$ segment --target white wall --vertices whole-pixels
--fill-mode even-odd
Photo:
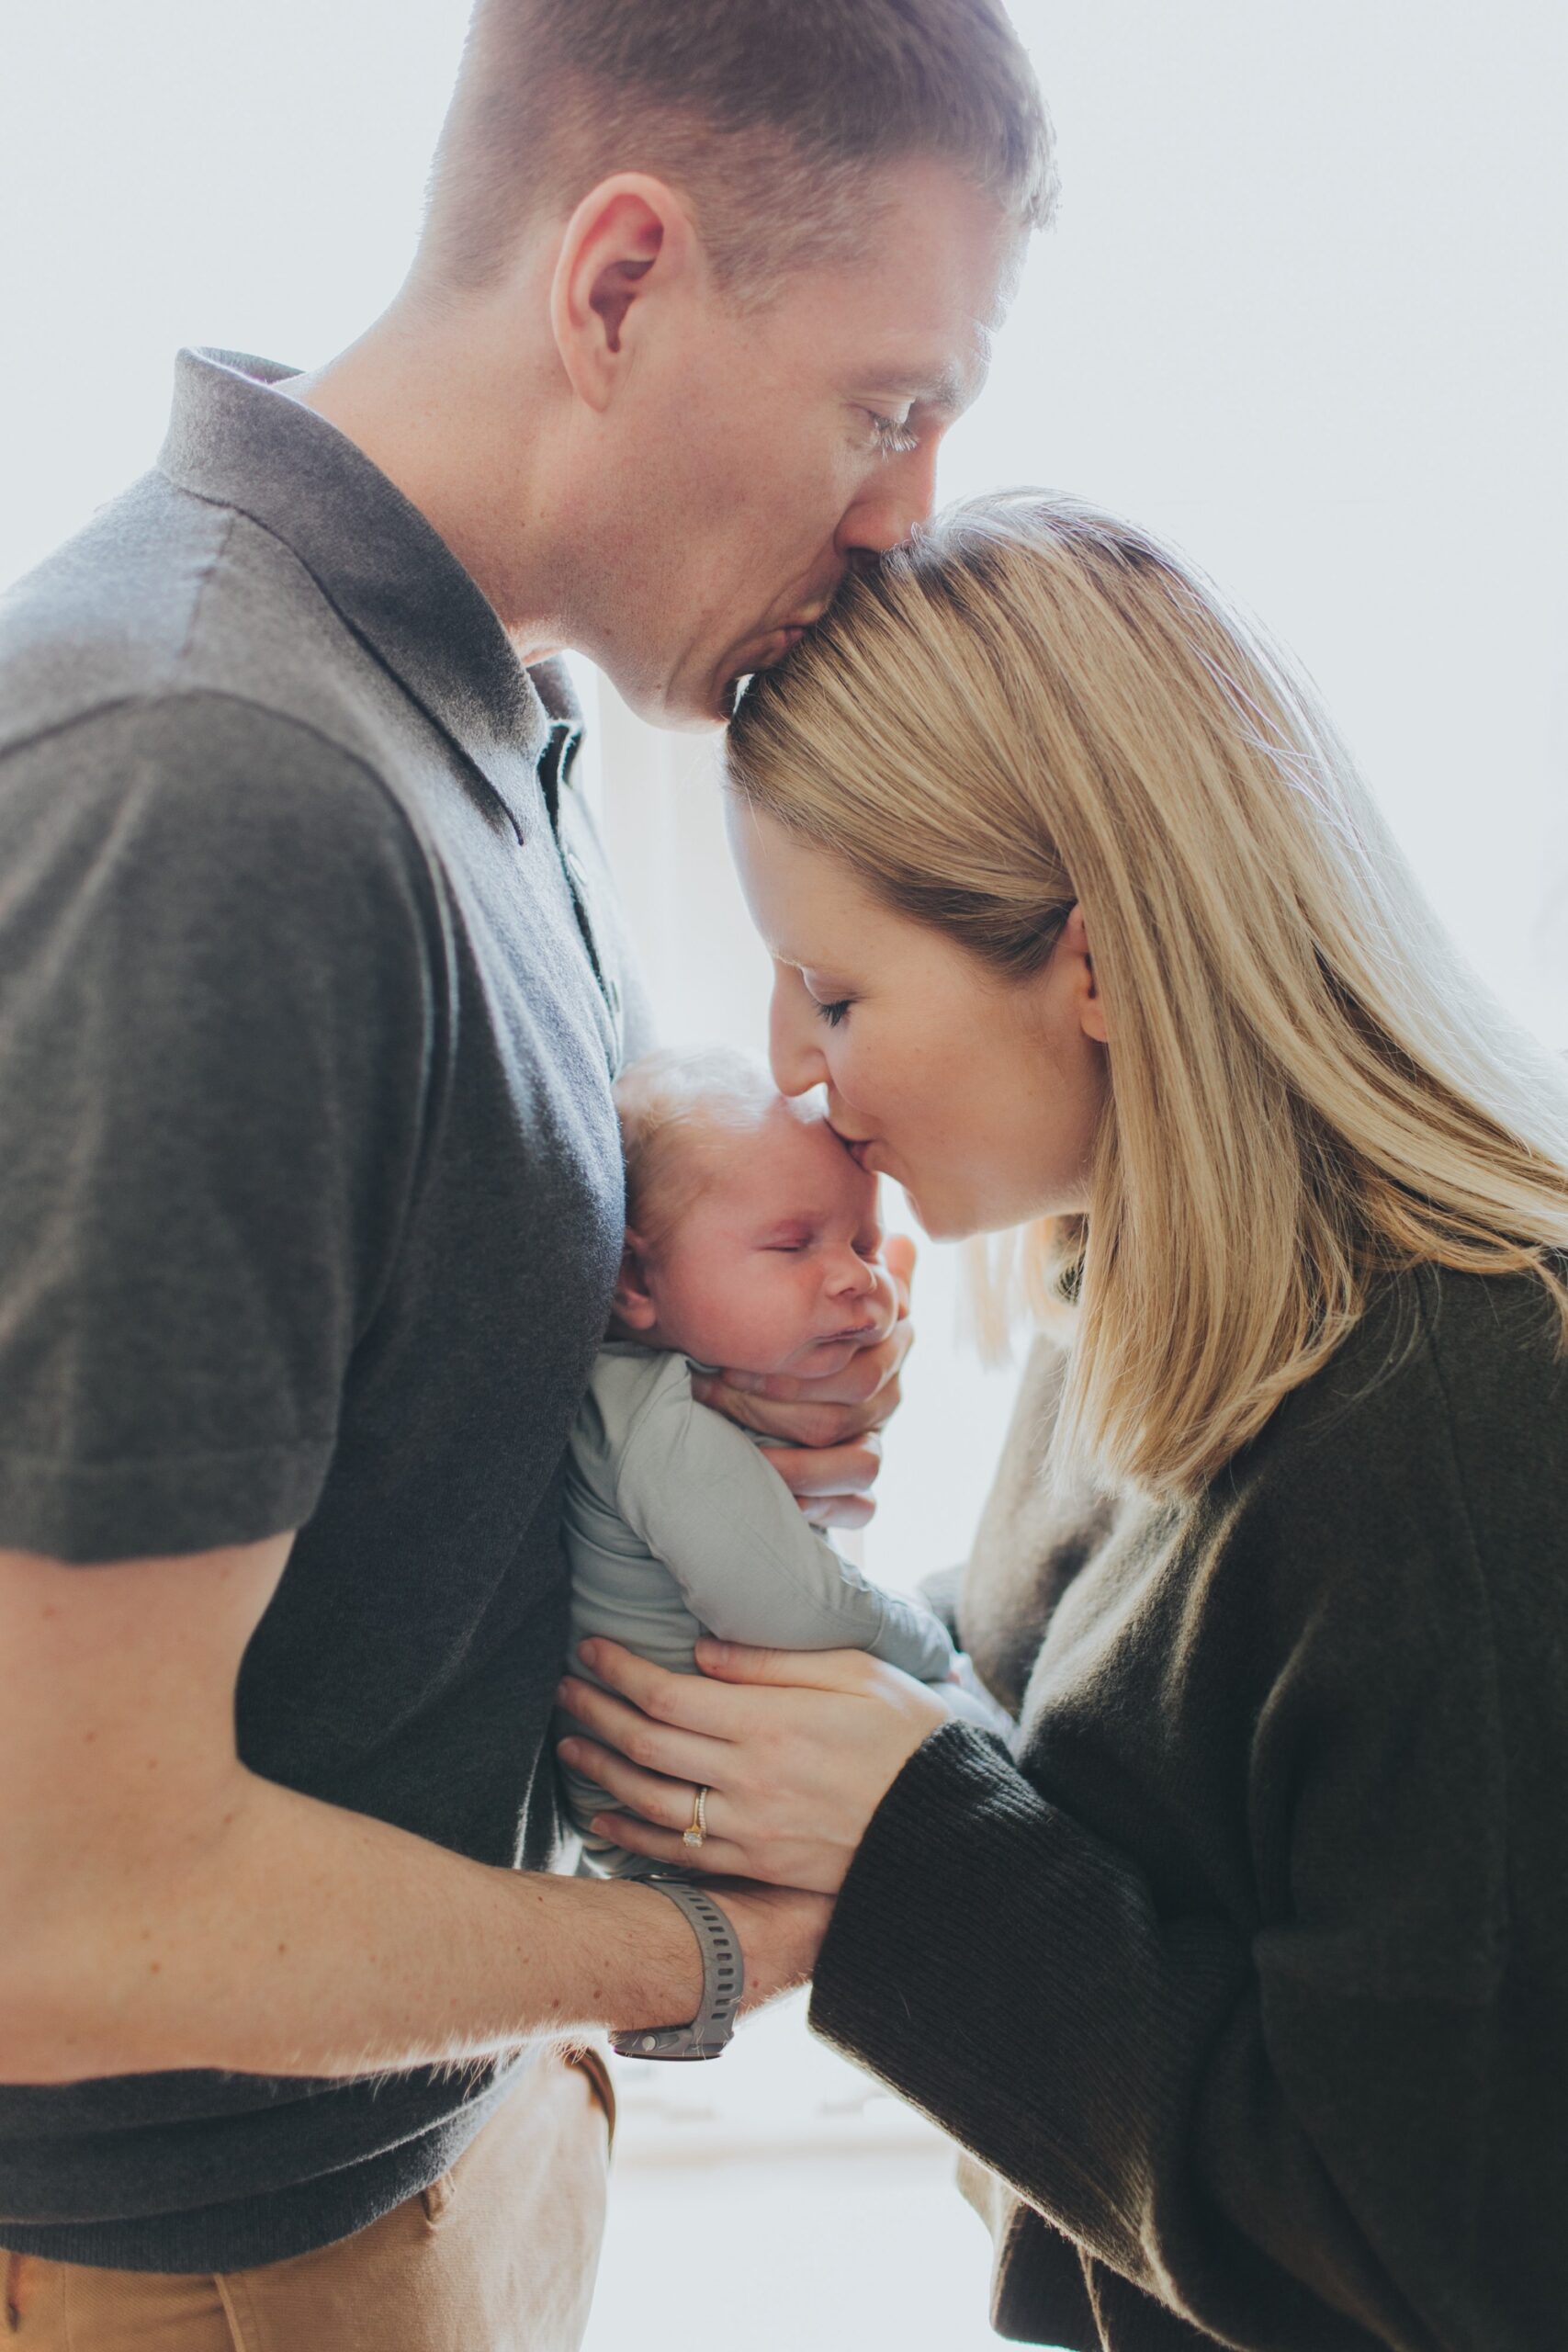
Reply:
[[[1554,0],[1017,0],[1060,130],[1066,197],[1059,229],[1038,248],[981,408],[951,436],[942,493],[1030,479],[1073,488],[1153,520],[1257,605],[1316,672],[1438,904],[1496,988],[1558,1041],[1568,1045],[1568,981],[1543,970],[1538,944],[1553,874],[1563,873],[1565,589],[1564,288],[1568,286],[1568,13]],[[52,7],[8,0],[0,97],[0,581],[19,571],[151,459],[163,430],[172,352],[180,341],[218,342],[313,364],[348,339],[394,290],[414,230],[423,171],[459,48],[465,0],[389,10],[364,0],[79,0]],[[657,738],[609,709],[602,770],[610,828],[671,1034],[758,1034],[766,978],[717,851],[704,752],[686,739]],[[994,1453],[1005,1389],[953,1351],[953,1269],[932,1252],[922,1284],[921,1343],[891,1456],[873,1558],[885,1574],[933,1565],[961,1549]],[[1568,966],[1568,900],[1558,888],[1559,974]]]

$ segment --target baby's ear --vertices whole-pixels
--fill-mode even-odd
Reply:
[[[614,1295],[614,1307],[616,1317],[631,1329],[649,1329],[657,1320],[657,1309],[648,1288],[645,1244],[628,1227]]]

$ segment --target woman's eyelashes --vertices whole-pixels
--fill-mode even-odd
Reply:
[[[817,1016],[834,1028],[844,1020],[856,999],[852,994],[833,995],[830,984],[825,985],[821,976],[804,967],[796,967],[800,986]]]

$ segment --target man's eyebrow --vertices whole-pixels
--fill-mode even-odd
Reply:
[[[975,357],[966,365],[954,359],[931,371],[891,369],[887,379],[918,402],[957,415],[974,403],[985,387],[991,363],[993,337],[984,327],[976,328]]]
[[[973,396],[970,373],[953,362],[931,374],[894,368],[887,371],[883,380],[917,404],[953,413],[962,411]]]
[[[941,409],[951,416],[958,416],[982,391],[990,357],[984,357],[972,367],[963,367],[954,359],[943,367],[878,367],[867,375],[867,383],[877,383],[890,393],[897,393],[926,409]]]

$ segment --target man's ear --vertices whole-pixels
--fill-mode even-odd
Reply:
[[[614,1293],[614,1311],[617,1319],[631,1330],[650,1330],[657,1322],[657,1309],[648,1285],[646,1244],[632,1229],[627,1227],[621,1263]]]
[[[1059,941],[1059,950],[1072,959],[1074,969],[1073,982],[1079,1026],[1085,1035],[1105,1046],[1109,1041],[1103,998],[1098,987],[1088,930],[1081,904],[1073,905]]]
[[[551,326],[565,371],[579,397],[598,413],[605,410],[628,363],[642,310],[671,290],[699,265],[700,251],[691,220],[681,201],[664,183],[648,175],[623,172],[600,183],[579,204],[565,230],[550,290]]]

